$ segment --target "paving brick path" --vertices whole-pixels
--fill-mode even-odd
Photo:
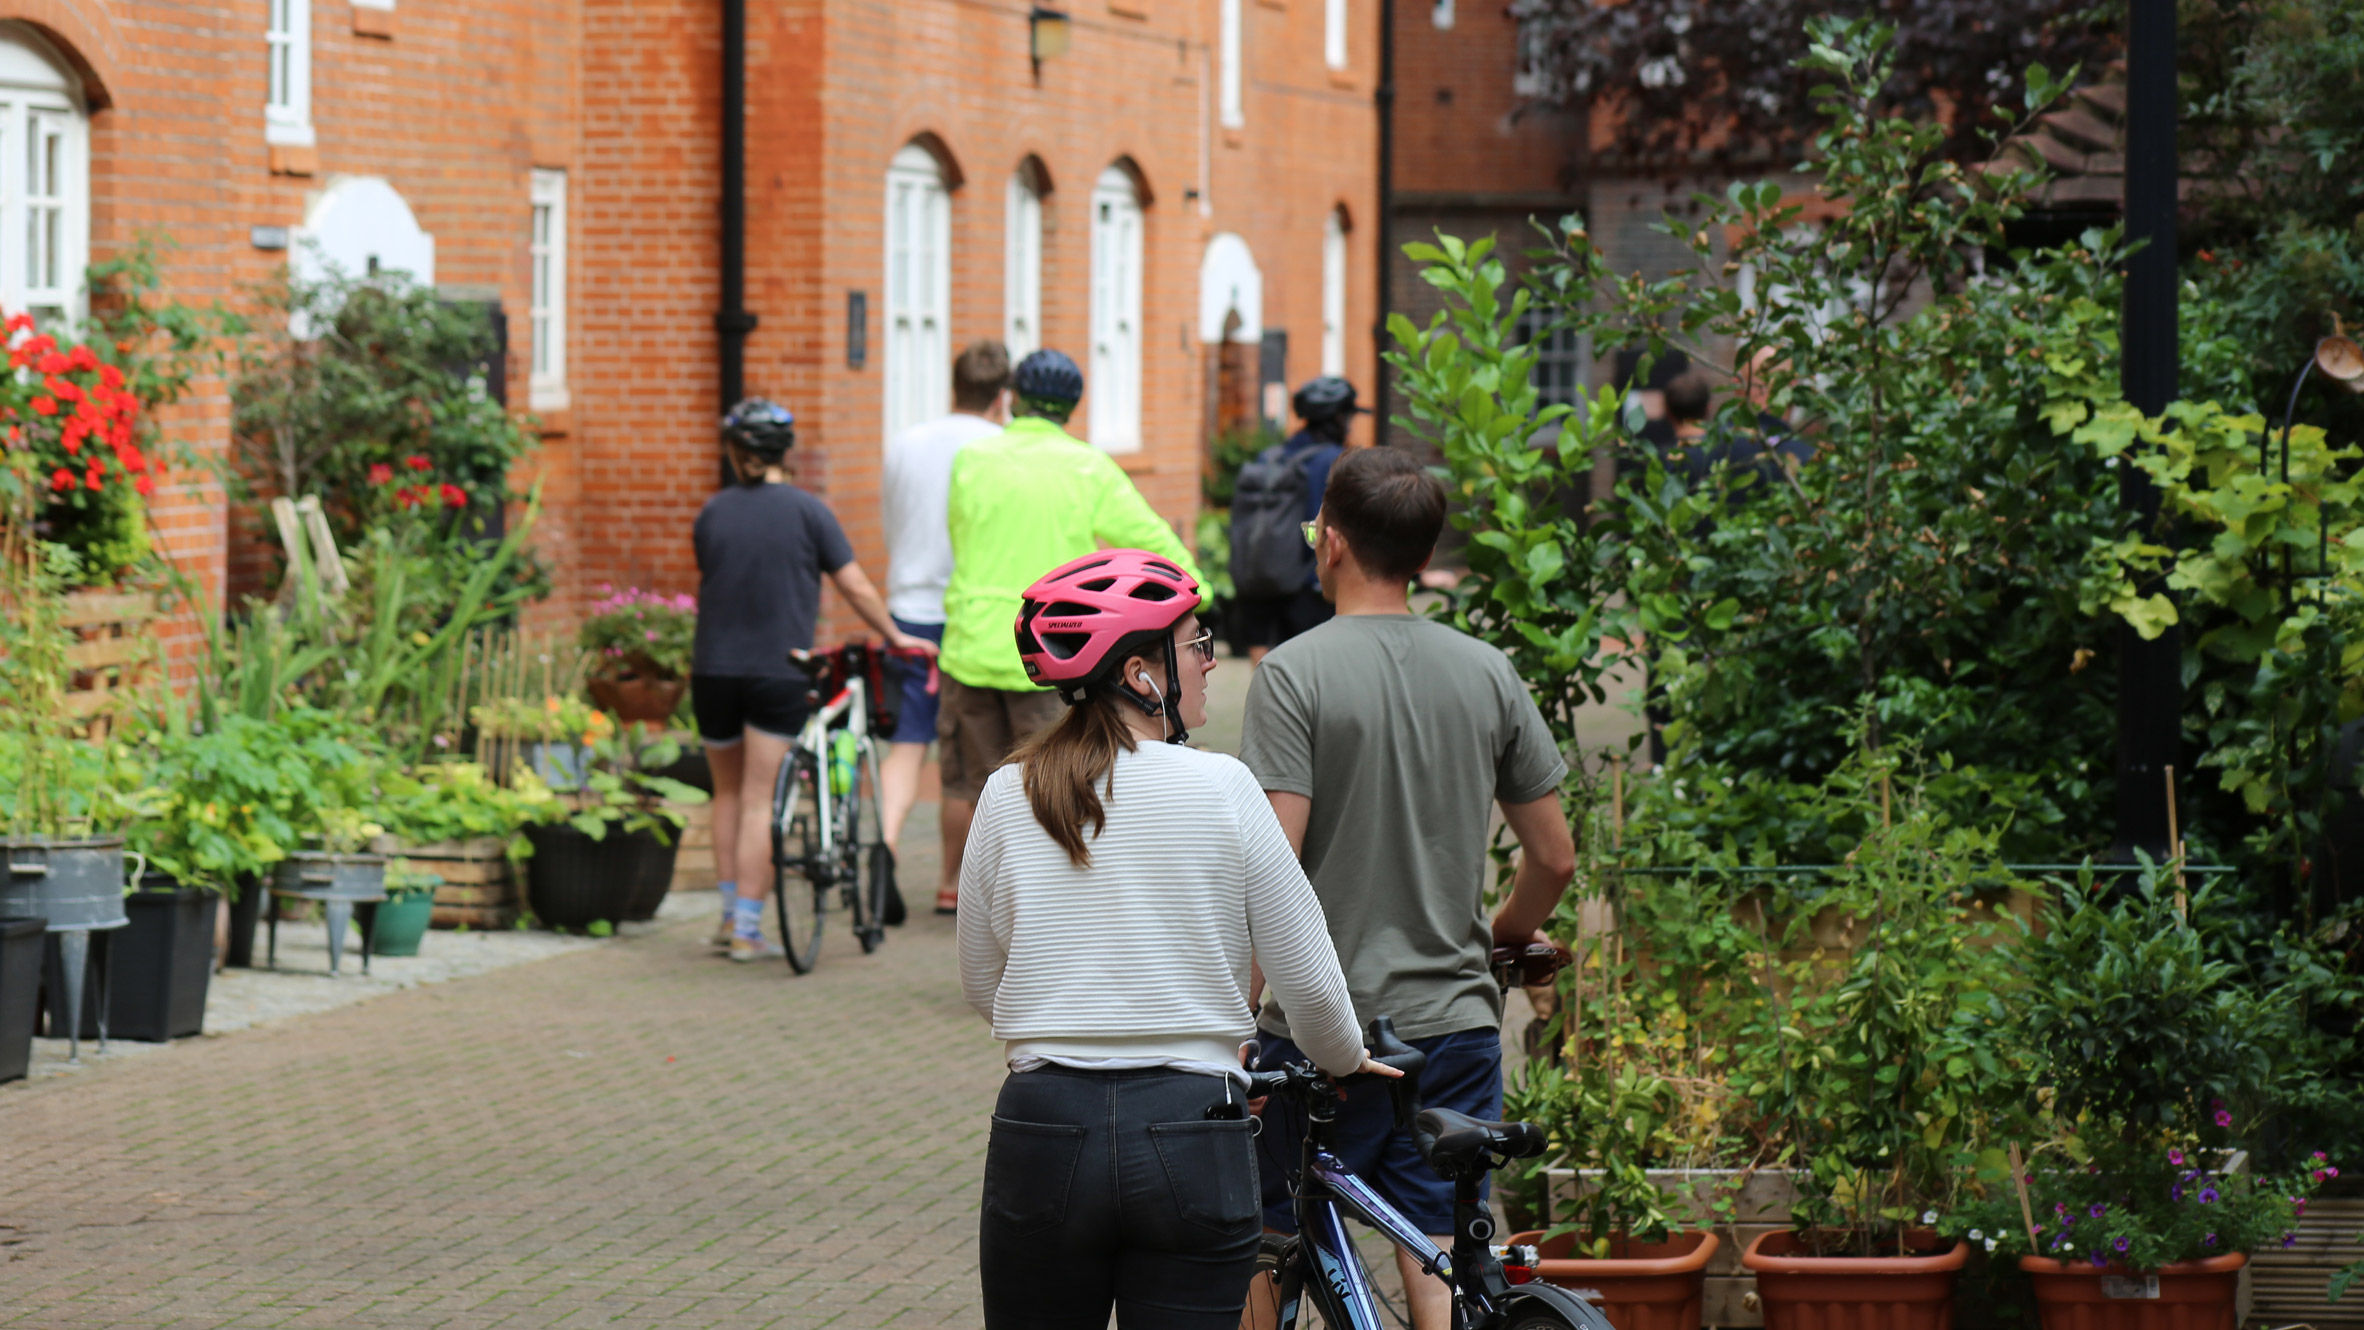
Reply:
[[[959,998],[949,923],[920,913],[874,957],[833,936],[815,977],[707,959],[696,925],[94,1070],[83,1077],[0,1091],[0,1325],[41,1327],[954,1326],[975,1324],[975,1202],[999,1051]]]

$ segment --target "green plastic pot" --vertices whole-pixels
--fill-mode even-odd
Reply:
[[[410,957],[418,955],[433,915],[434,891],[426,890],[393,894],[383,903],[361,903],[356,906],[356,924],[370,940],[372,956]]]

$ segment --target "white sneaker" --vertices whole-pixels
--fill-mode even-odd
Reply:
[[[729,941],[729,959],[734,962],[752,962],[783,959],[786,954],[784,947],[765,939],[747,939],[734,936]]]
[[[720,918],[708,942],[709,947],[717,953],[728,952],[735,933],[733,918],[726,914]]]

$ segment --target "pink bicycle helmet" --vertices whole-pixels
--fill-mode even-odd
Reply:
[[[1103,671],[1113,668],[1130,654],[1117,649],[1138,635],[1164,635],[1201,604],[1197,583],[1172,561],[1139,549],[1108,549],[1075,559],[1044,575],[1025,591],[1015,629],[1021,661],[1035,683],[1058,688],[1072,703]]]

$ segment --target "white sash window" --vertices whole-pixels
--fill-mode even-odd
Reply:
[[[1091,279],[1091,355],[1086,388],[1090,441],[1110,452],[1133,452],[1142,446],[1141,426],[1143,217],[1134,182],[1121,167],[1111,166],[1102,172],[1093,192]]]
[[[913,143],[896,154],[887,173],[887,202],[885,299],[884,436],[890,439],[909,426],[949,412],[949,198],[938,162],[925,148]]]
[[[89,228],[89,164],[88,127],[78,83],[38,36],[14,24],[0,24],[0,303],[7,313],[30,312],[45,330],[64,338],[83,311]]]
[[[1041,346],[1041,281],[1043,238],[1043,199],[1029,166],[1022,166],[1009,180],[1005,217],[1005,345],[1013,363]]]

